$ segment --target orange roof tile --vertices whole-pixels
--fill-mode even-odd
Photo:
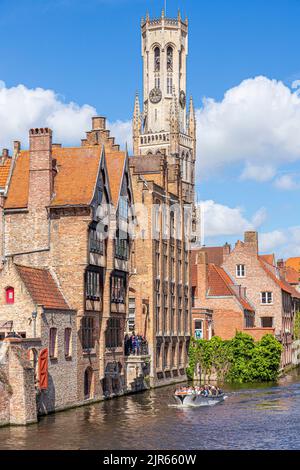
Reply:
[[[290,284],[300,284],[300,273],[293,268],[291,267],[286,267],[285,270],[286,281]]]
[[[54,180],[54,197],[51,203],[51,207],[69,205],[86,205],[90,204],[93,197],[96,183],[102,150],[102,146],[95,146],[91,147],[65,148],[53,148],[52,155],[57,161],[57,166],[58,172]]]
[[[11,157],[7,157],[9,158],[6,158],[2,165],[0,162],[0,189],[4,189],[6,185],[10,169],[12,160]]]
[[[73,147],[67,148],[57,147],[53,147],[52,152],[52,156],[57,162],[57,167],[58,171],[54,179],[54,196],[50,206],[55,207],[69,205],[89,205],[93,197],[96,183],[102,150],[102,146],[96,144],[95,146]],[[16,161],[5,205],[6,209],[26,208],[28,204],[29,180],[29,151],[21,151]],[[111,151],[106,150],[106,157],[109,177],[109,181],[113,203],[117,205],[118,199],[125,161],[125,153],[118,151]]]
[[[16,160],[11,178],[6,201],[4,207],[14,209],[19,208],[23,208],[27,207],[29,187],[29,151],[21,151]]]
[[[123,175],[126,156],[125,152],[118,151],[110,152],[106,150],[106,161],[109,179],[109,183],[111,192],[112,201],[115,207],[117,207],[122,181],[122,177]]]
[[[48,269],[33,268],[17,265],[16,268],[30,295],[35,303],[49,309],[55,309],[68,310],[70,309],[58,287],[58,286],[52,275]]]
[[[264,261],[272,266],[276,265],[275,264],[275,259],[274,254],[271,254],[267,255],[260,255],[260,258],[264,260]]]
[[[242,295],[239,295],[238,290],[234,288],[235,286],[238,288],[240,286],[235,285],[230,277],[225,271],[224,269],[220,267],[213,264],[209,264],[208,269],[208,279],[209,295],[214,296],[235,296],[243,308],[250,311],[254,311],[253,307],[249,303]]]
[[[300,272],[300,257],[292,257],[294,258],[289,258],[286,262],[286,266],[290,267],[294,269],[299,272]]]
[[[91,147],[65,148],[52,148],[52,157],[57,160],[57,166],[58,172],[54,179],[54,197],[50,204],[51,206],[74,205],[85,205],[91,202],[94,192],[102,150],[102,146],[95,146]],[[29,151],[21,151],[17,159],[12,176],[5,205],[6,209],[26,208],[28,204],[29,180]]]

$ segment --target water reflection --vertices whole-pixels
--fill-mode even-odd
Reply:
[[[250,388],[246,386],[238,386],[224,387],[229,397],[224,403],[211,408],[207,407],[195,408],[176,408],[171,406],[173,387],[158,389],[144,393],[116,399],[44,417],[38,424],[25,428],[21,427],[0,429],[0,449],[176,449],[300,449],[300,377],[299,372],[284,379],[277,384],[256,384]]]

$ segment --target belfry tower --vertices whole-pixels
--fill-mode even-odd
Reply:
[[[192,98],[190,98],[189,107],[187,111],[186,84],[186,66],[188,51],[188,19],[183,20],[179,11],[176,19],[166,17],[163,10],[161,18],[150,19],[148,14],[141,22],[142,40],[143,74],[143,109],[141,110],[138,96],[136,94],[133,121],[133,148],[135,156],[155,155],[165,153],[168,158],[168,163],[173,164],[180,162],[183,196],[186,202],[192,203],[194,199],[195,167],[196,151],[196,121]]]

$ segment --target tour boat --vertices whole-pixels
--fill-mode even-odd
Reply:
[[[195,393],[191,392],[186,392],[184,393],[175,393],[174,398],[177,404],[184,406],[213,406],[225,400],[226,397],[224,393],[217,395],[210,395],[206,397],[200,394]]]

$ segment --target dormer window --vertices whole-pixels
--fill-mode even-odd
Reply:
[[[14,302],[14,288],[12,287],[7,287],[6,290],[6,303],[9,304],[13,304]]]

